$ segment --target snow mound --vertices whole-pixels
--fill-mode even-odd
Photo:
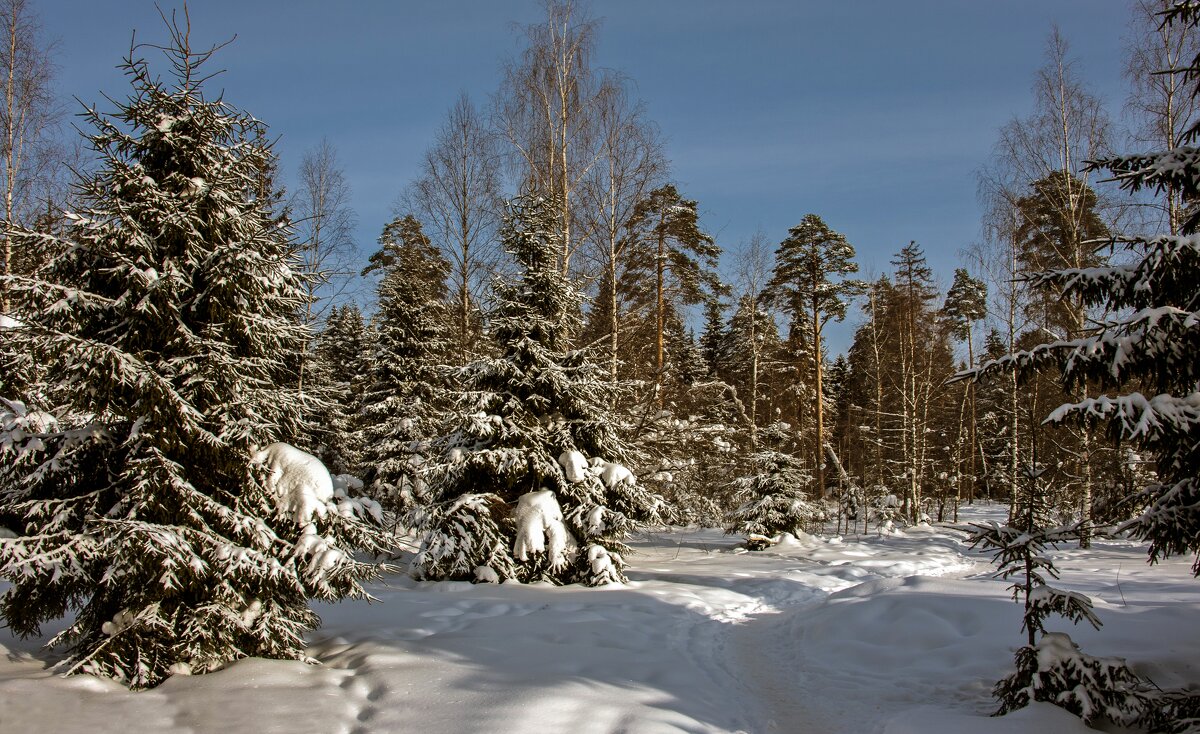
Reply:
[[[313,522],[313,516],[324,517],[334,496],[333,480],[325,466],[318,458],[287,443],[278,442],[271,444],[256,452],[253,457],[253,462],[266,468],[268,472],[266,488],[275,495],[277,511],[282,515],[289,516],[300,526]]]
[[[489,566],[479,566],[474,569],[474,575],[476,583],[485,583],[496,584],[500,583],[500,578],[496,571]]]

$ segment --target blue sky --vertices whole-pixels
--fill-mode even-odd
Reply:
[[[961,248],[980,238],[975,172],[988,158],[999,126],[1032,107],[1031,85],[1053,22],[1070,42],[1078,71],[1119,122],[1126,91],[1121,68],[1129,5],[1115,0],[913,0],[905,3],[780,0],[612,0],[592,3],[592,14],[603,19],[596,64],[626,72],[666,137],[674,177],[684,194],[699,201],[705,226],[732,252],[760,228],[774,244],[809,211],[818,214],[856,246],[864,273],[888,273],[890,256],[911,239],[921,243],[942,282],[949,282]],[[230,102],[265,121],[278,138],[285,178],[293,174],[302,153],[326,136],[337,149],[352,191],[360,248],[367,253],[460,90],[483,104],[498,86],[501,62],[521,50],[517,26],[537,21],[543,15],[538,1],[452,0],[415,2],[207,0],[190,4],[194,41],[204,44],[238,38],[212,62],[227,71],[214,81]],[[34,0],[48,37],[59,40],[59,86],[65,96],[103,103],[102,92],[120,98],[129,88],[116,68],[136,28],[139,40],[154,42],[165,38],[153,1]],[[846,328],[835,333],[835,351],[844,348]]]

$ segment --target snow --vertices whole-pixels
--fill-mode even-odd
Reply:
[[[562,510],[552,490],[544,489],[520,495],[516,512],[517,529],[513,550],[514,557],[523,562],[543,553],[548,553],[550,567],[557,569],[567,563],[566,552],[575,545],[563,521]]]
[[[892,535],[790,536],[767,551],[748,553],[722,531],[673,528],[633,537],[627,584],[600,587],[417,582],[398,574],[367,588],[381,603],[313,604],[325,624],[310,636],[310,652],[322,665],[248,658],[210,675],[176,676],[152,691],[133,695],[116,683],[87,676],[60,678],[45,666],[56,658],[39,650],[40,640],[16,640],[0,629],[0,730],[100,734],[139,731],[424,732],[633,732],[820,732],[830,734],[994,734],[1091,732],[1075,716],[1042,702],[994,719],[990,686],[1012,670],[1012,652],[1024,642],[1020,611],[982,553],[973,552],[949,527],[908,527]],[[1091,549],[1052,551],[1063,576],[1057,586],[1090,595],[1105,626],[1098,631],[1049,619],[1050,629],[1068,633],[1091,656],[1120,656],[1165,689],[1198,680],[1200,583],[1191,577],[1189,557],[1146,566],[1145,546],[1126,541],[1097,540]],[[963,522],[1002,520],[1002,507],[979,505],[963,508]],[[554,508],[544,495],[526,502],[544,521]],[[603,555],[592,547],[586,552],[593,562]]]
[[[579,451],[573,450],[562,453],[558,459],[559,464],[562,466],[568,482],[573,483],[577,483],[583,481],[587,475],[588,465],[587,459]]]
[[[612,488],[623,482],[632,485],[636,483],[636,479],[631,470],[621,464],[609,462],[604,462],[600,476],[601,480],[607,487]]]
[[[19,328],[24,325],[18,320],[10,316],[4,314],[0,314],[0,329],[8,329]]]
[[[183,193],[184,198],[189,198],[199,195],[205,188],[207,184],[206,180],[200,177],[193,177],[188,179],[187,180],[187,188]]]
[[[608,488],[612,488],[621,483],[625,482],[631,485],[636,484],[636,477],[630,469],[618,463],[606,461],[598,457],[594,457],[589,461],[580,451],[570,450],[559,455],[558,462],[563,469],[568,482],[574,484],[585,480],[589,473],[599,477],[603,484]]]
[[[299,525],[306,525],[312,522],[313,515],[324,517],[334,496],[333,480],[326,468],[318,458],[286,443],[279,442],[268,445],[254,454],[254,461],[268,470],[267,489],[275,494],[278,512],[282,515],[289,516]]]
[[[475,578],[478,583],[487,583],[496,584],[500,583],[500,578],[496,571],[489,566],[479,566],[474,569]]]

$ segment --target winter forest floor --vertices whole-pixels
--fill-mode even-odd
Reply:
[[[249,658],[211,675],[173,678],[152,692],[130,693],[115,683],[85,676],[62,679],[51,672],[38,640],[16,640],[0,629],[0,732],[112,732],[308,732],[360,734],[371,732],[751,732],[1012,733],[1089,731],[1076,718],[1046,703],[993,719],[990,686],[1010,670],[1012,651],[1021,644],[1020,611],[983,556],[964,546],[960,534],[943,527],[920,526],[893,534],[799,539],[756,554],[737,549],[739,540],[714,530],[676,529],[637,536],[628,585],[603,588],[417,583],[400,574],[370,588],[381,603],[352,602],[318,607],[325,625],[312,635],[312,653],[323,666]],[[1120,655],[1163,688],[1200,682],[1200,581],[1192,580],[1187,557],[1148,567],[1142,545],[1102,540],[1086,551],[1066,547],[1053,555],[1062,572],[1060,587],[1091,594],[1104,627],[1098,632],[1050,618],[1049,629],[1068,632],[1091,655]],[[1004,516],[999,506],[964,507],[962,520]]]

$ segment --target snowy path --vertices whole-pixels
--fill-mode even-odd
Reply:
[[[1002,584],[987,578],[989,568],[948,530],[922,527],[894,536],[826,540],[803,538],[762,553],[737,552],[735,540],[714,531],[677,531],[639,537],[628,586],[597,589],[511,585],[419,584],[398,576],[372,590],[383,603],[320,606],[326,625],[314,636],[312,652],[324,665],[248,659],[212,675],[172,679],[154,691],[132,695],[113,683],[84,677],[61,679],[49,673],[35,642],[0,636],[0,732],[112,732],[335,732],[345,734],[487,732],[655,733],[660,732],[772,732],[886,733],[1086,731],[1077,720],[1048,705],[990,720],[990,685],[1006,671],[1019,635],[1019,613]],[[1092,551],[1063,550],[1064,585],[1094,594],[1106,630],[1071,632],[1093,653],[1148,657],[1142,667],[1164,686],[1200,680],[1200,633],[1192,622],[1200,608],[1200,585],[1187,574],[1187,558],[1158,569],[1145,568],[1142,549],[1127,543],[1101,543]]]

